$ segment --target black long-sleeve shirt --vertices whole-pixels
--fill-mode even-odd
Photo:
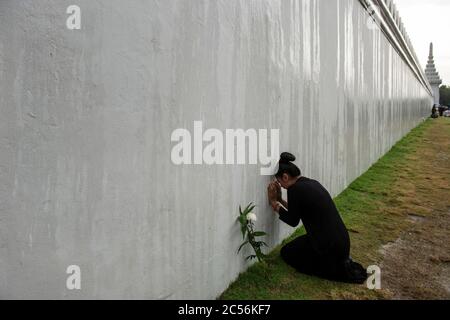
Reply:
[[[300,177],[295,184],[288,189],[288,211],[282,208],[279,211],[279,218],[290,226],[295,227],[302,221],[313,248],[319,255],[332,255],[339,258],[349,256],[350,246],[350,241],[348,232],[342,220],[331,196],[327,190],[317,181],[304,177]]]

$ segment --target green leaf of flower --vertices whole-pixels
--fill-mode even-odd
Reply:
[[[250,242],[246,241],[245,242],[241,244],[237,252],[238,254],[244,246]]]
[[[262,245],[263,245],[267,247],[269,246],[264,242],[262,241],[258,242],[257,243],[260,248]]]
[[[256,237],[265,236],[266,234],[267,233],[260,231],[256,231],[258,232],[254,232],[253,235]]]
[[[243,213],[245,216],[250,212],[252,211],[255,206],[254,207],[253,203],[250,203],[245,209]]]

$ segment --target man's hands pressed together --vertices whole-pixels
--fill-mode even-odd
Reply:
[[[275,180],[274,180],[269,184],[268,189],[268,197],[269,203],[272,207],[274,211],[278,212],[281,206],[283,205],[287,208],[287,202],[282,199],[282,194],[281,187],[277,181]]]

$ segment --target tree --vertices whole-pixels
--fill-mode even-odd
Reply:
[[[441,105],[450,106],[450,86],[442,85],[440,88],[440,103]]]

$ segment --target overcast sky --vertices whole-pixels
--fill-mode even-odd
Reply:
[[[429,45],[430,41],[434,43],[434,52],[435,62],[437,70],[440,74],[444,84],[450,85],[450,0],[394,0],[404,23],[406,30],[410,37],[421,64],[424,69],[428,59]]]

